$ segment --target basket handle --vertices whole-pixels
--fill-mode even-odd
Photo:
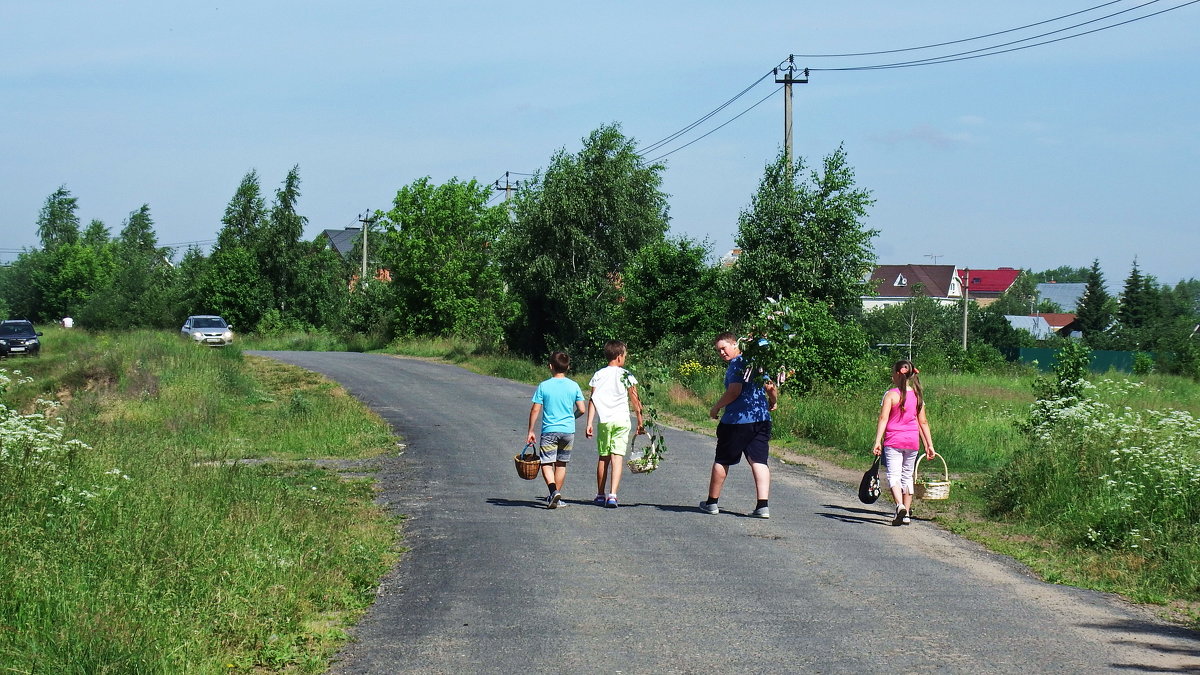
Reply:
[[[944,480],[949,481],[948,472],[948,468],[944,459],[940,454],[935,452],[934,456],[941,460],[943,467]],[[924,455],[920,454],[914,467],[913,479],[915,483],[917,478],[919,466],[922,459],[924,459]]]
[[[527,443],[521,452],[519,456],[523,459],[527,457],[537,457],[537,452],[526,452],[535,446],[531,443]]]

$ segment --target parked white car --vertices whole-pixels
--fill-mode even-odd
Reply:
[[[234,339],[232,328],[222,317],[214,315],[195,315],[188,317],[181,329],[181,334],[199,343],[216,347],[225,346],[232,343]]]

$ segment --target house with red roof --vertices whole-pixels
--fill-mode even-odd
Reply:
[[[981,307],[992,303],[1011,287],[1020,275],[1023,270],[1007,267],[1002,267],[995,269],[964,269],[957,272],[959,279],[965,288],[969,299],[973,300]]]
[[[864,311],[902,303],[917,295],[929,297],[943,304],[954,304],[961,301],[962,295],[961,279],[957,268],[952,265],[880,265],[875,267],[867,281],[875,289],[875,295],[862,297]]]
[[[1080,330],[1077,321],[1076,314],[1068,313],[1036,313],[1030,316],[1041,317],[1046,321],[1052,331],[1063,337],[1069,337],[1074,332]]]

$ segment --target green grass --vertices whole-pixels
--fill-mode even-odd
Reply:
[[[7,545],[0,550],[0,660],[16,672],[93,673],[97,672],[194,673],[270,671],[322,672],[349,625],[373,601],[375,584],[397,555],[395,523],[376,506],[370,481],[341,479],[337,473],[299,459],[371,457],[393,446],[388,428],[337,387],[312,374],[270,361],[244,358],[238,348],[206,349],[165,333],[138,332],[95,336],[79,330],[47,330],[42,358],[0,362],[0,368],[20,369],[34,381],[13,387],[3,399],[9,407],[31,413],[37,397],[60,400],[65,434],[89,445],[51,466],[9,459],[0,468],[0,533]]]

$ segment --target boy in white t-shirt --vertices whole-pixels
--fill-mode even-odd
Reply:
[[[633,375],[623,368],[626,358],[626,345],[621,341],[612,340],[605,344],[604,353],[609,365],[595,373],[589,383],[591,387],[587,409],[586,437],[590,438],[596,433],[598,455],[597,472],[597,493],[593,503],[611,508],[618,507],[617,493],[630,433],[630,404],[637,416],[637,434],[644,433],[642,407],[636,391],[637,382]],[[594,418],[599,415],[599,429],[594,428]],[[605,491],[611,476],[611,491]]]

